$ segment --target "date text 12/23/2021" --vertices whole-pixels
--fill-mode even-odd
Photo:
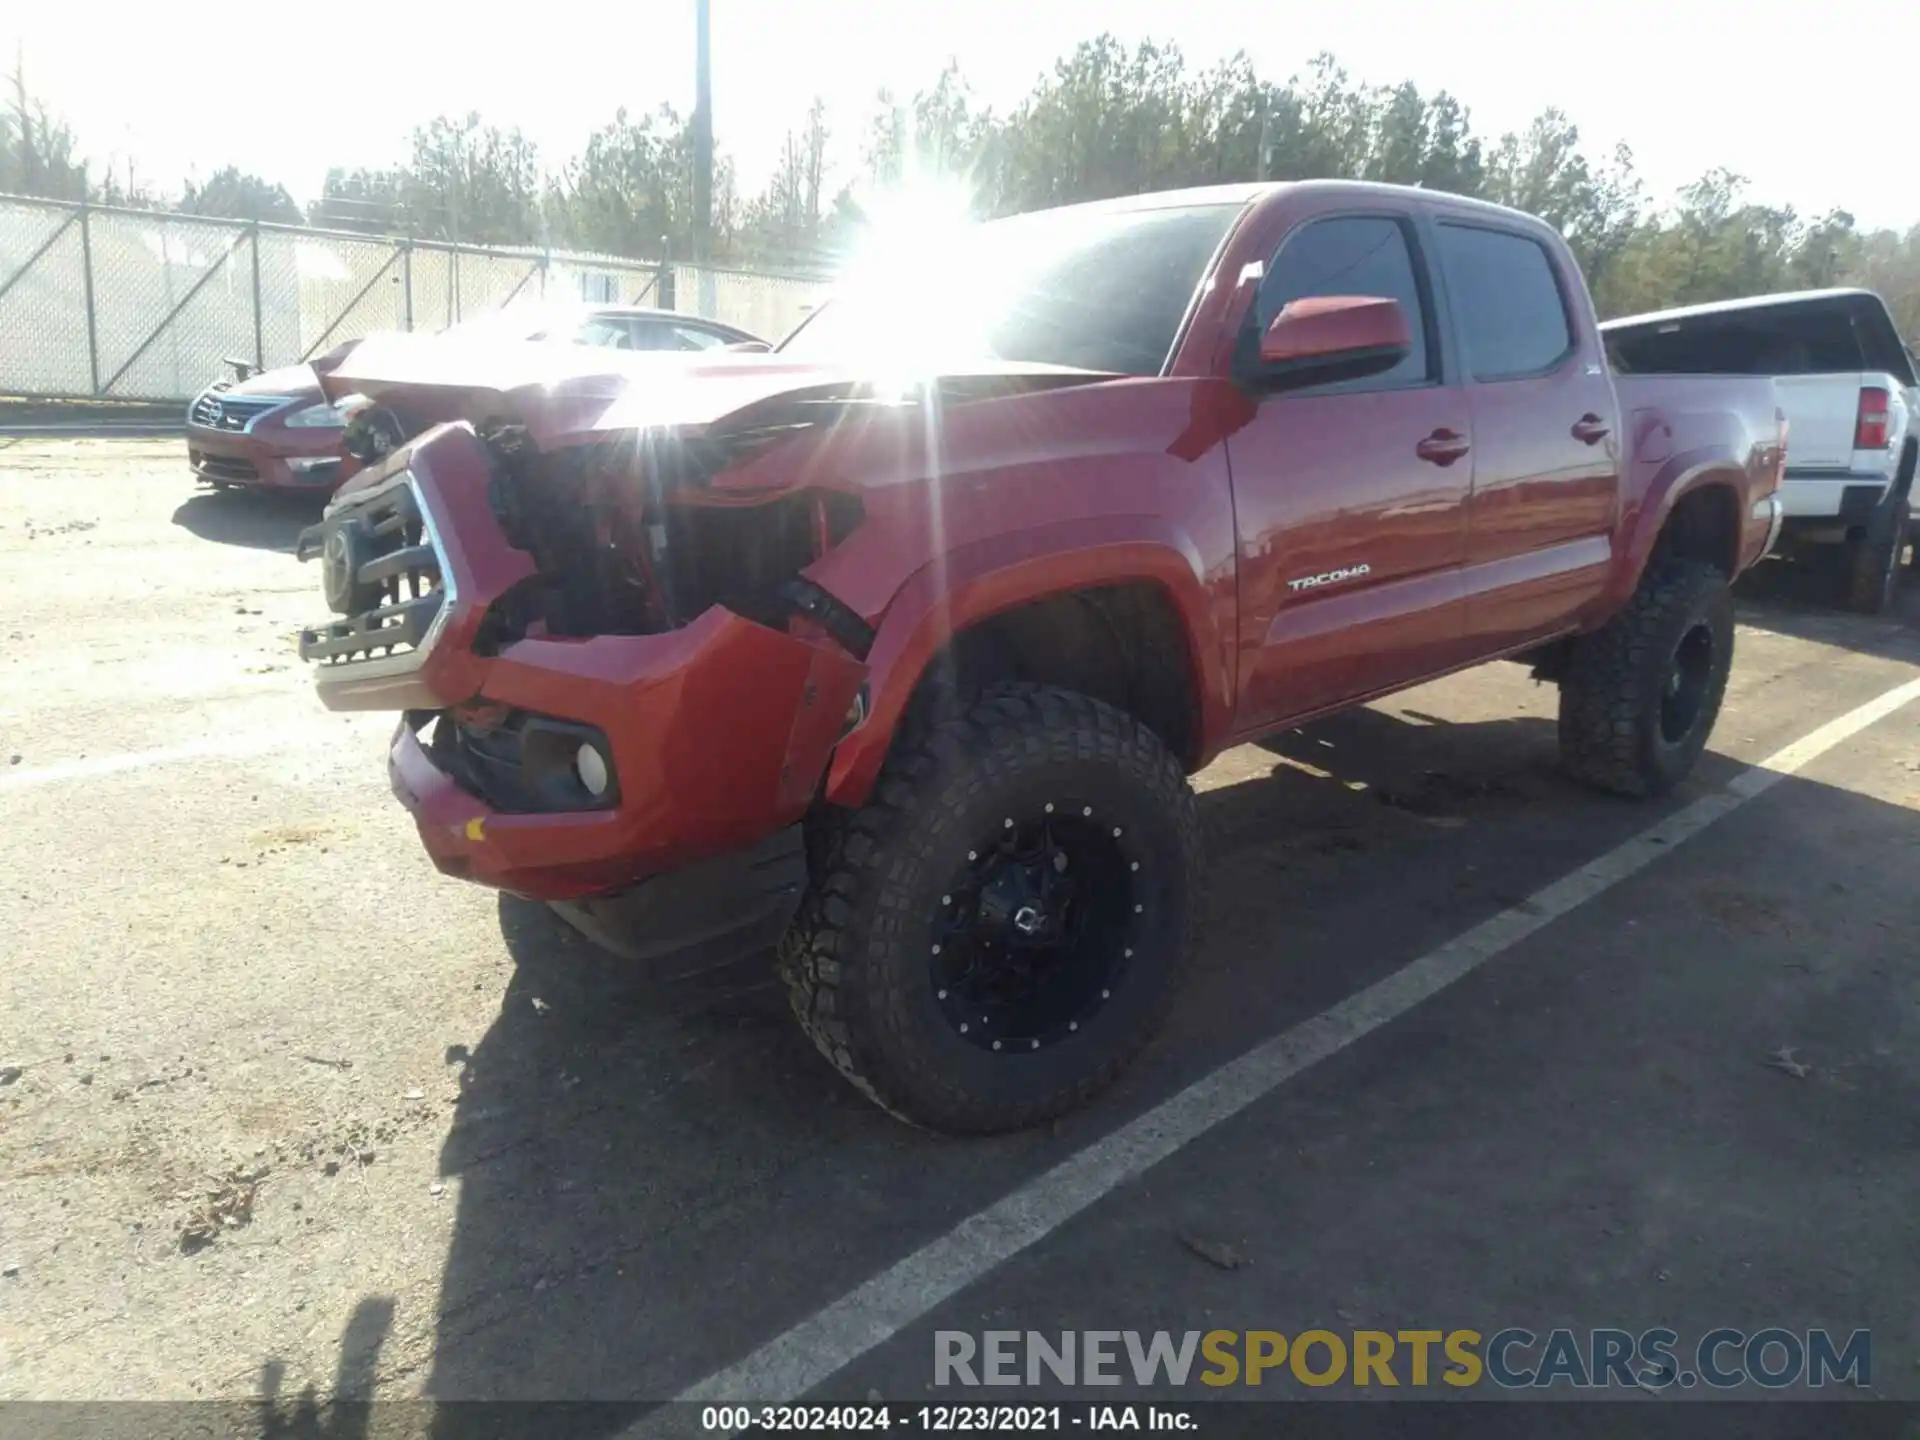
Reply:
[[[930,1433],[1006,1434],[1027,1432],[1118,1431],[1194,1432],[1200,1427],[1189,1409],[1173,1405],[1143,1404],[999,1405],[973,1404],[895,1405],[879,1402],[857,1405],[704,1406],[701,1411],[701,1430],[726,1434],[794,1432],[835,1433],[904,1431]]]

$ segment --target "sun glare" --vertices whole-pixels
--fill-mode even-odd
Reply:
[[[905,394],[929,374],[939,355],[975,345],[967,326],[981,317],[968,315],[958,297],[966,292],[969,243],[974,233],[973,192],[965,182],[950,176],[911,176],[897,186],[862,197],[864,223],[843,270],[836,298],[843,325],[862,332],[862,346],[875,360],[883,356],[887,388]],[[901,296],[912,296],[918,323],[903,328],[896,307]]]
[[[899,186],[871,194],[861,202],[866,221],[849,268],[857,272],[867,264],[910,263],[932,251],[949,250],[961,242],[972,221],[973,192],[963,181],[952,177],[921,176],[908,178]]]

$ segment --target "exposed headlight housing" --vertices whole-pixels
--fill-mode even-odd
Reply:
[[[377,405],[366,395],[352,394],[342,398],[335,408],[342,417],[345,428],[343,447],[348,454],[366,464],[376,464],[405,442],[406,432],[398,417],[390,409]]]
[[[282,423],[288,428],[305,429],[344,428],[346,417],[338,406],[324,402],[300,409],[286,416]]]

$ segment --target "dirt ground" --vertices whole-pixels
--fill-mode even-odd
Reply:
[[[1110,1099],[1041,1133],[961,1144],[908,1131],[843,1086],[793,1027],[764,958],[716,972],[635,974],[530,906],[435,875],[385,782],[386,718],[329,716],[312,697],[291,637],[324,609],[289,547],[311,511],[262,499],[195,495],[177,441],[23,439],[0,447],[0,1399],[174,1399],[287,1395],[657,1401],[725,1368],[1170,1094],[1542,888],[1822,725],[1920,674],[1916,612],[1874,621],[1824,609],[1810,579],[1770,563],[1744,596],[1734,683],[1709,756],[1683,794],[1645,808],[1584,794],[1553,771],[1553,691],[1498,665],[1223,758],[1199,779],[1212,867],[1205,947],[1168,1031]],[[1920,1399],[1919,1089],[1920,703],[1894,713],[1435,998],[1282,1086],[945,1303],[882,1337],[820,1393],[925,1395],[934,1329],[1473,1324],[1871,1327],[1875,1396]],[[1210,1263],[1196,1236],[1246,1262]]]

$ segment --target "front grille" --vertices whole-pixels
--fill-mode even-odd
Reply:
[[[303,560],[320,556],[328,600],[345,618],[301,630],[299,652],[304,660],[341,667],[400,657],[424,649],[436,618],[451,600],[443,559],[428,527],[418,492],[406,471],[385,485],[356,495],[300,536],[295,554]]]
[[[286,403],[283,398],[273,397],[260,398],[235,396],[210,390],[201,394],[190,407],[189,418],[193,425],[234,433],[244,431],[250,421]]]
[[[252,462],[243,458],[198,452],[193,452],[193,464],[198,473],[208,479],[238,481],[252,481],[258,479],[258,470]]]
[[[190,423],[204,427],[213,428],[217,425],[217,417],[221,414],[219,391],[217,387],[204,392],[196,398],[190,407],[189,414]]]

